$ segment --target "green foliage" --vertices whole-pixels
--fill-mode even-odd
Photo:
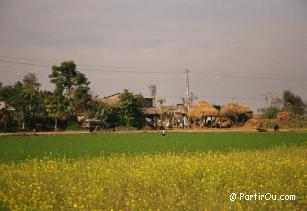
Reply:
[[[55,92],[46,94],[46,96],[44,100],[44,103],[49,116],[54,119],[54,129],[57,129],[58,127],[58,120],[66,120],[68,117],[68,104],[69,106],[67,99],[60,93],[56,91]]]
[[[4,86],[1,88],[0,95],[0,100],[6,102],[7,106],[13,107],[15,110],[16,115],[15,116],[19,123],[22,122],[24,122],[25,116],[26,111],[24,102],[25,102],[23,91],[23,86],[22,82],[18,81],[12,86]]]
[[[278,112],[280,112],[280,109],[271,106],[266,108],[261,108],[260,111],[262,113],[262,117],[265,118],[272,119],[276,118]]]
[[[283,93],[283,109],[297,116],[301,116],[304,114],[305,108],[306,106],[301,97],[295,94],[291,91],[289,90],[285,90]]]
[[[299,117],[303,115],[304,115],[306,109],[306,105],[303,101],[301,97],[295,94],[291,91],[286,89],[283,93],[282,99],[280,99],[276,93],[268,93],[265,99],[267,102],[267,107],[259,109],[261,113],[263,118],[273,119],[276,118],[278,112],[285,111],[289,112],[292,116],[293,117]],[[282,107],[280,106],[283,105]]]
[[[100,109],[101,105],[101,102],[97,101],[89,100],[91,101],[88,101],[85,105],[84,109],[84,113],[85,119],[92,119],[97,117],[99,112],[101,108]]]
[[[98,107],[98,110],[95,115],[95,118],[101,120],[106,128],[113,128],[114,131],[115,129],[115,127],[119,125],[120,121],[120,112],[118,106],[112,106],[104,103],[100,103]]]
[[[5,104],[1,105],[5,107],[0,110],[0,131],[5,131],[10,127],[11,127],[13,123],[11,115],[7,109],[9,105],[8,104],[9,101],[11,97],[12,91],[12,86],[3,86],[3,85],[0,81],[0,101],[4,101],[4,103]]]
[[[36,128],[36,121],[38,113],[40,112],[42,108],[40,90],[40,86],[41,86],[35,74],[33,73],[29,73],[24,77],[23,82],[23,109],[25,112],[25,120],[26,124],[32,128]]]
[[[142,95],[136,95],[132,93],[127,90],[124,90],[124,91],[120,96],[119,108],[121,113],[122,121],[128,128],[133,127],[139,129],[140,129],[144,126],[145,122],[145,118],[142,110],[143,104],[142,99]]]
[[[67,130],[74,131],[76,131],[84,129],[81,124],[76,121],[68,121],[68,123]]]
[[[70,116],[76,117],[79,109],[83,109],[91,96],[89,92],[90,88],[87,86],[91,83],[87,79],[84,74],[76,70],[76,66],[73,61],[63,62],[60,67],[54,66],[52,68],[52,72],[50,76],[51,82],[55,84],[55,88],[53,93],[46,91],[41,91],[39,81],[34,73],[29,73],[23,78],[22,82],[18,81],[13,86],[5,86],[0,82],[0,101],[5,101],[7,105],[15,109],[14,114],[14,119],[18,121],[19,124],[30,129],[49,128],[46,124],[50,124],[50,118],[54,119],[55,123],[55,128],[57,128],[57,121],[66,119]]]
[[[76,70],[76,64],[72,61],[66,61],[61,64],[61,66],[53,66],[51,75],[48,76],[51,80],[51,83],[55,84],[55,91],[56,95],[61,95],[65,97],[68,101],[69,105],[68,109],[71,116],[77,116],[78,109],[84,105],[90,97],[90,90],[89,85],[90,83],[84,74]]]
[[[10,114],[9,111],[7,111],[6,107],[5,109],[1,109],[0,112],[0,131],[3,130],[7,130],[8,127],[12,126],[13,122]]]
[[[35,74],[33,73],[29,73],[25,75],[22,82],[18,81],[12,86],[5,86],[1,85],[0,90],[0,99],[6,102],[9,106],[14,108],[16,113],[15,117],[19,123],[22,123],[24,127],[32,128],[36,128],[38,121],[44,113],[44,108],[41,102],[42,98],[40,88],[40,84]]]
[[[13,91],[13,87],[11,86],[4,86],[1,82],[0,84],[0,101],[4,101],[8,103],[12,95]]]

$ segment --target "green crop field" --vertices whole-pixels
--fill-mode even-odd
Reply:
[[[199,132],[187,133],[168,133],[164,138],[159,132],[154,133],[141,133],[119,134],[115,133],[105,134],[81,135],[37,136],[18,136],[0,137],[0,162],[6,162],[22,160],[29,158],[42,157],[46,156],[74,158],[87,157],[94,157],[99,155],[122,154],[131,154],[146,153],[152,154],[172,152],[178,153],[185,152],[191,152],[226,151],[249,149],[262,149],[277,146],[296,146],[305,145],[307,141],[307,133],[276,133],[236,132],[217,132],[203,133]]]
[[[159,210],[306,210],[306,189],[307,133],[255,133],[249,132],[169,133],[164,137],[157,133],[132,133],[122,134],[118,133],[83,135],[47,136],[16,136],[0,137],[0,210]],[[237,195],[236,199],[232,202],[229,197],[233,193]]]

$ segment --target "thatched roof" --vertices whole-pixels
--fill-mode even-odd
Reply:
[[[228,103],[221,108],[220,113],[222,116],[227,115],[239,114],[243,114],[251,111],[247,105],[244,104],[240,104],[232,101]]]
[[[191,118],[197,118],[199,119],[206,116],[218,116],[218,110],[215,108],[210,104],[204,101],[198,101],[195,105],[190,108],[188,112],[188,116]]]

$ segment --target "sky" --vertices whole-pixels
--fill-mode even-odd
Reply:
[[[307,99],[307,0],[157,0],[153,1],[145,0],[90,0],[86,1],[80,0],[39,0],[0,0],[0,81],[6,84],[13,84],[29,72],[36,73],[44,89],[52,90],[54,86],[48,82],[52,65],[58,65],[65,60],[74,60],[79,70],[90,79],[92,92],[100,97],[107,96],[125,89],[148,96],[150,84],[157,85],[157,98],[166,98],[166,104],[180,103],[186,92],[186,76],[184,72],[187,67],[190,71],[191,90],[199,99],[222,105],[232,100],[247,104],[254,110],[265,105],[264,97],[269,91],[281,94],[283,90],[289,89]]]

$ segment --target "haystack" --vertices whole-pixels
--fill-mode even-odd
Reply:
[[[220,113],[222,116],[233,115],[238,115],[246,113],[250,111],[251,111],[248,107],[248,106],[244,104],[240,104],[232,101],[230,102],[221,108]]]
[[[244,126],[247,127],[251,128],[255,128],[259,127],[260,124],[260,120],[255,118],[251,118],[253,119],[248,119],[250,120],[246,121]]]
[[[189,118],[197,119],[201,119],[204,117],[217,117],[218,115],[218,110],[215,108],[210,104],[204,101],[198,101],[196,104],[189,109],[188,114]]]
[[[242,123],[242,122],[244,123],[248,118],[245,117],[248,112],[252,112],[251,111],[246,104],[240,104],[232,101],[230,102],[221,108],[220,113],[223,116],[227,116],[234,119],[234,124],[237,125],[240,115],[242,118],[240,122]]]

